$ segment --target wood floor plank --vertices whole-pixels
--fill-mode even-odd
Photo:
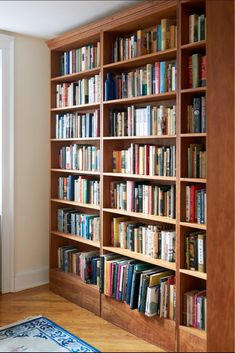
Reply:
[[[41,315],[45,316],[98,349],[103,352],[162,352],[161,349],[148,343],[117,327],[99,317],[84,309],[51,292],[47,286],[44,286],[12,294],[0,295],[0,326],[8,325],[16,321],[24,319],[30,316]]]

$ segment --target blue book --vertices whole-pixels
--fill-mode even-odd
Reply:
[[[65,56],[66,56],[65,65],[65,73],[67,76],[70,72],[70,56],[69,51],[66,51]]]
[[[201,217],[200,222],[201,224],[205,224],[205,189],[202,189],[201,192]]]
[[[131,290],[132,285],[132,281],[134,269],[135,263],[133,263],[129,265],[128,275],[127,284],[126,296],[125,300],[127,304],[130,304]]]
[[[68,178],[67,194],[67,199],[70,201],[74,201],[74,184],[75,176],[71,175],[69,175]]]
[[[166,89],[165,84],[166,66],[166,62],[165,61],[161,61],[160,64],[160,93],[165,93]]]
[[[157,51],[161,51],[162,49],[162,44],[161,46],[162,40],[162,29],[160,24],[158,25],[157,26]]]
[[[147,133],[148,137],[150,135],[152,135],[151,126],[152,108],[151,110],[152,107],[149,104],[146,108],[147,118]]]

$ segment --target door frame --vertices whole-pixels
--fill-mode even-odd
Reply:
[[[14,246],[14,37],[0,33],[1,66],[0,71],[0,130],[2,143],[0,145],[0,162],[2,166],[0,173],[1,173],[0,194],[1,228],[1,285],[0,289],[2,293],[14,292],[15,273],[14,266],[14,255],[15,251]]]

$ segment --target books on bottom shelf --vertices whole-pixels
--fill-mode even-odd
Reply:
[[[207,297],[206,290],[201,291],[197,290],[193,290],[188,292],[184,293],[183,317],[183,321],[184,325],[188,327],[192,327],[206,331],[207,331]]]
[[[175,276],[174,271],[170,271],[160,267],[152,265],[111,253],[109,254],[101,255],[100,270],[101,272],[100,291],[109,297],[116,299],[117,301],[124,302],[130,306],[130,309],[136,309],[147,316],[159,316],[162,318],[169,318],[174,320],[176,316],[176,295]]]
[[[98,251],[94,251],[82,252],[72,245],[66,245],[58,248],[58,253],[57,251],[58,259],[58,268],[63,271],[67,273],[72,273],[79,276],[84,283],[91,284],[99,286],[100,284],[100,259]]]
[[[170,262],[175,262],[175,241],[176,235],[175,231],[168,225],[148,225],[133,221],[126,217],[114,217],[111,226],[111,245],[115,247],[119,247],[123,249],[127,249],[144,255],[149,256],[155,259],[159,259]]]
[[[67,233],[73,235],[77,235],[89,240],[99,241],[100,237],[100,216],[93,214],[83,214],[79,212],[75,209],[69,208],[59,208],[57,211],[57,219],[58,231],[63,233]]]

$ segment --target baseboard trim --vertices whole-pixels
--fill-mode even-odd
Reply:
[[[21,291],[23,290],[32,288],[46,284],[49,282],[49,268],[47,267],[42,267],[44,268],[40,268],[29,271],[15,273],[15,284],[14,289],[15,287],[15,292]]]

